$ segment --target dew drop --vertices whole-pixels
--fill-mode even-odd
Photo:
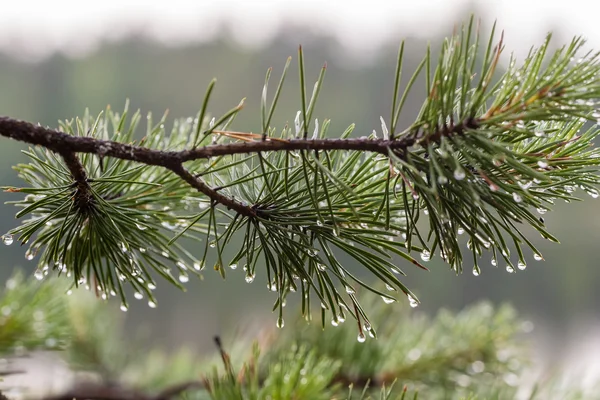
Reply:
[[[139,292],[135,292],[137,293],[134,293],[134,297],[139,300],[141,300],[143,298],[143,294]]]
[[[151,308],[156,308],[157,306],[156,302],[155,302],[151,300],[148,301],[148,306]]]
[[[322,272],[326,270],[326,266],[325,265],[321,263],[317,263],[317,269]]]
[[[70,296],[71,294],[72,296],[72,290],[69,290],[65,293]]]
[[[42,270],[38,269],[34,272],[34,277],[38,280],[42,280],[44,277],[44,272]]]
[[[280,329],[284,327],[284,319],[281,317],[279,317],[276,324],[279,329],[280,327]]]
[[[385,286],[388,291],[396,291],[396,289],[390,285],[386,283]]]
[[[540,207],[541,208],[537,208],[537,211],[538,213],[543,215],[544,214],[548,211],[547,209]]]
[[[431,260],[431,254],[429,250],[425,249],[421,252],[420,256],[422,260],[426,262]]]
[[[456,168],[453,174],[453,175],[456,180],[462,180],[466,177],[466,173],[465,172],[462,168],[458,167],[459,168]]]
[[[589,195],[594,199],[599,197],[599,192],[595,189],[589,189],[591,190],[587,190],[588,195]]]
[[[537,164],[539,167],[544,169],[548,167],[548,162],[543,160],[539,160],[537,163]]]
[[[317,226],[321,227],[323,226],[323,222],[321,220],[317,220],[316,222]]]
[[[237,269],[237,264],[233,263],[229,265],[229,268],[233,270]]]
[[[394,303],[396,300],[393,298],[385,296],[381,296],[384,302],[384,303],[389,304]]]
[[[464,234],[465,232],[464,228],[460,227],[457,230],[457,234],[460,235]]]
[[[415,200],[417,200],[421,197],[420,196],[417,192],[413,192],[412,194],[412,198]]]
[[[124,303],[123,302],[120,306],[120,310],[124,312],[127,312],[128,310],[128,306]]]
[[[211,241],[209,244],[209,245],[211,248],[215,248],[216,247],[216,243],[215,241]]]
[[[140,247],[139,250],[140,253],[145,253],[147,251],[146,248]]]
[[[473,275],[477,277],[478,276],[480,275],[480,271],[479,268],[475,267],[474,266],[472,273],[473,271]]]
[[[346,286],[345,289],[348,294],[355,294],[355,290],[351,287],[350,286]]]
[[[248,275],[245,277],[245,281],[248,283],[252,283],[254,281],[255,277],[255,275]]]
[[[447,177],[441,175],[437,177],[438,184],[443,185],[444,185],[449,182],[448,181]]]
[[[524,190],[526,190],[530,188],[532,186],[533,182],[531,181],[524,181],[526,182],[519,181],[518,183],[520,187]]]
[[[518,203],[522,201],[522,197],[517,193],[516,192],[512,194],[512,196],[514,200],[514,201]]]
[[[28,250],[27,250],[25,254],[25,258],[29,261],[33,260],[33,259],[35,256],[34,252],[30,249]]]
[[[178,279],[179,279],[180,282],[185,283],[189,281],[189,276],[185,274],[180,274]]]
[[[408,294],[407,295],[409,302],[409,304],[411,308],[414,308],[418,306],[418,302],[412,295]]]
[[[7,245],[7,246],[12,244],[14,240],[12,235],[10,234],[6,234],[2,235],[2,240],[5,245]]]
[[[506,271],[510,273],[514,273],[515,271],[515,270],[511,265],[507,265],[506,267]]]
[[[498,263],[497,262],[496,258],[492,258],[491,261],[492,266],[496,267]]]
[[[537,261],[541,261],[543,258],[541,254],[535,253],[534,252],[533,259]]]
[[[337,327],[339,324],[337,317],[334,317],[331,322],[332,326]]]
[[[520,260],[519,259],[517,266],[519,270],[525,270],[526,268],[526,263],[524,261]]]
[[[534,135],[537,137],[543,137],[545,133],[545,132],[540,130],[536,130],[535,132],[534,130]]]
[[[194,263],[193,266],[194,269],[198,271],[202,270],[204,267],[204,263],[200,264],[201,263]]]
[[[366,337],[363,332],[360,332],[357,337],[358,342],[363,343],[366,341]]]
[[[144,225],[137,223],[136,222],[136,226],[139,230],[143,231],[147,229],[148,228]]]

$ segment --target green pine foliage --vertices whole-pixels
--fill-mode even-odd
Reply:
[[[296,118],[286,126],[271,125],[292,61],[286,63],[273,94],[269,69],[261,97],[261,132],[254,133],[233,127],[244,100],[219,117],[211,118],[208,111],[215,80],[210,82],[196,118],[178,119],[168,129],[166,115],[157,122],[148,114],[144,133],[140,134],[141,112],[106,112],[61,122],[56,130],[0,116],[0,135],[28,143],[28,163],[15,166],[26,187],[4,187],[5,191],[26,195],[14,202],[21,224],[2,236],[4,244],[28,244],[26,259],[38,261],[37,280],[49,280],[40,286],[17,277],[10,280],[0,304],[0,352],[49,346],[63,349],[74,368],[94,371],[102,380],[154,391],[189,378],[193,383],[180,389],[191,397],[219,399],[349,398],[513,398],[520,389],[544,399],[551,392],[518,386],[527,360],[518,343],[520,323],[510,309],[482,305],[455,315],[443,312],[431,321],[394,302],[417,306],[419,301],[401,279],[411,267],[426,270],[425,263],[438,255],[457,274],[462,272],[467,258],[474,275],[483,273],[478,261],[485,256],[511,273],[526,268],[528,259],[544,259],[523,231],[533,231],[554,242],[541,217],[557,200],[574,201],[576,187],[597,198],[599,154],[594,144],[598,131],[600,89],[598,52],[581,54],[584,41],[580,37],[550,53],[550,36],[519,65],[512,57],[505,72],[498,71],[505,44],[492,31],[486,41],[472,20],[444,42],[436,58],[429,47],[416,70],[403,77],[404,43],[400,46],[389,114],[372,133],[355,135],[353,123],[344,132],[329,132],[330,121],[314,119],[327,68],[320,69],[311,92],[301,47],[298,54],[300,93]],[[118,322],[102,302],[82,300],[73,304],[63,295],[83,286],[102,300],[118,297],[121,310],[128,310],[127,292],[156,308],[155,287],[164,280],[183,289],[187,281],[201,274],[207,264],[225,279],[228,269],[243,268],[248,284],[261,279],[276,295],[277,327],[288,329],[251,345],[239,342],[243,363],[218,342],[219,363],[202,363],[185,352],[172,356],[150,351],[142,360],[127,353],[119,336]],[[420,90],[424,97],[420,112],[410,124],[400,127],[400,116],[409,92]],[[282,316],[287,297],[296,293],[301,299],[302,322]],[[67,276],[69,285],[64,286],[49,275]],[[359,265],[375,282],[355,273]],[[345,323],[353,329],[324,327]],[[170,364],[168,372],[155,366]],[[302,325],[314,319],[322,324]],[[423,78],[425,88],[415,86]]]
[[[556,241],[538,214],[548,211],[556,199],[577,200],[572,193],[577,186],[597,198],[599,152],[592,144],[599,131],[586,123],[598,119],[598,53],[580,54],[584,41],[580,37],[549,55],[550,36],[518,66],[512,58],[505,73],[496,72],[505,46],[492,32],[485,42],[472,20],[444,42],[436,62],[429,48],[401,94],[404,45],[400,46],[389,119],[381,118],[380,134],[352,138],[353,124],[341,133],[329,133],[329,121],[312,120],[327,67],[323,67],[309,96],[302,48],[298,53],[301,94],[294,126],[275,127],[271,124],[290,64],[288,60],[271,100],[269,95],[270,69],[267,74],[261,100],[262,133],[232,131],[230,127],[243,105],[243,101],[219,118],[209,118],[207,109],[216,81],[209,84],[198,116],[175,121],[172,129],[166,129],[164,117],[155,124],[149,115],[144,136],[136,135],[142,114],[111,111],[60,123],[59,132],[25,124],[26,138],[17,122],[6,118],[0,121],[0,134],[42,146],[25,151],[31,161],[15,168],[28,187],[4,189],[28,195],[13,203],[21,209],[16,216],[25,220],[3,237],[6,244],[16,240],[29,245],[27,259],[38,257],[38,277],[53,272],[70,277],[74,286],[87,286],[103,299],[119,296],[123,311],[129,306],[124,288],[133,286],[136,297],[146,296],[152,308],[158,304],[152,292],[160,278],[180,287],[214,258],[212,268],[225,277],[227,268],[242,267],[250,284],[257,276],[277,293],[278,325],[283,326],[283,304],[292,292],[300,292],[303,316],[310,319],[312,306],[321,310],[321,322],[352,316],[362,326],[371,322],[355,291],[360,286],[378,295],[387,303],[404,300],[414,307],[420,302],[400,280],[406,268],[420,267],[438,254],[456,273],[462,272],[465,254],[461,246],[465,237],[474,275],[482,273],[478,261],[486,251],[495,265],[503,263],[509,273],[526,268],[527,258],[544,259],[522,231],[527,225],[549,240]],[[399,130],[399,113],[419,77],[425,77],[425,99],[416,120]],[[367,270],[381,285],[374,285],[353,273],[341,255]],[[193,241],[195,246],[182,246],[181,238]]]

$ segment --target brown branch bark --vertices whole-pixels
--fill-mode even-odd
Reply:
[[[480,121],[474,118],[470,118],[457,124],[440,128],[426,134],[417,132],[393,140],[358,138],[336,139],[317,139],[267,140],[239,142],[206,146],[189,150],[175,151],[164,151],[84,136],[75,136],[8,117],[0,117],[0,135],[6,137],[33,145],[38,145],[60,154],[64,159],[78,186],[78,192],[84,202],[89,194],[86,173],[75,153],[89,153],[104,157],[112,157],[167,168],[178,175],[191,186],[209,197],[214,201],[236,211],[242,215],[252,217],[257,215],[256,210],[222,194],[207,185],[184,168],[183,163],[194,160],[227,155],[273,151],[322,150],[341,150],[373,152],[388,156],[390,150],[403,159],[408,148],[417,143],[426,144],[439,141],[444,136],[462,135],[466,129],[475,129],[480,125]]]

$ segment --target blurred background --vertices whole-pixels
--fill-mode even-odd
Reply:
[[[247,98],[246,107],[235,123],[235,128],[259,132],[259,104],[265,71],[272,66],[277,80],[287,56],[295,56],[299,44],[304,45],[308,76],[315,80],[324,61],[329,66],[315,116],[332,120],[330,133],[336,135],[354,121],[358,126],[354,134],[362,136],[380,128],[379,115],[388,118],[397,48],[401,40],[406,39],[405,70],[414,69],[430,41],[434,49],[473,12],[482,21],[482,32],[488,33],[495,19],[505,32],[506,49],[522,61],[530,47],[541,44],[547,32],[552,30],[554,47],[568,43],[575,34],[588,37],[588,48],[600,49],[600,27],[596,18],[600,7],[593,1],[465,1],[457,0],[401,1],[371,0],[367,2],[294,0],[161,1],[131,2],[113,0],[82,2],[53,0],[3,3],[0,15],[0,114],[52,126],[59,120],[81,116],[87,106],[94,115],[109,105],[118,111],[129,97],[132,108],[160,115],[169,108],[169,120],[196,115],[209,80],[216,76],[217,84],[208,110],[217,116]],[[547,365],[560,365],[600,376],[600,274],[598,248],[600,218],[598,201],[580,192],[585,202],[559,205],[545,216],[547,226],[563,243],[556,245],[528,232],[547,261],[537,262],[530,256],[527,270],[511,274],[484,261],[482,275],[474,278],[469,264],[459,277],[437,260],[430,262],[430,273],[404,266],[409,275],[405,280],[423,302],[418,311],[432,313],[443,307],[457,310],[480,299],[511,304],[535,326],[533,337],[541,360]],[[163,284],[157,291],[159,308],[149,309],[145,302],[133,303],[126,323],[133,339],[141,329],[154,344],[172,348],[187,346],[199,352],[212,350],[213,335],[256,332],[263,326],[275,326],[276,316],[269,313],[276,296],[266,290],[264,278],[247,285],[242,271],[231,271],[224,282],[215,271],[207,270],[202,281],[190,281],[187,294]],[[25,160],[20,143],[2,139],[0,149],[0,185],[22,185],[11,166]],[[275,121],[279,128],[293,119],[299,106],[297,68],[292,68]],[[1,246],[0,282],[5,280],[17,266],[32,274],[36,261],[25,261],[25,248]],[[418,83],[399,125],[408,125],[420,106],[424,91]],[[0,234],[17,225],[14,208],[3,205],[0,209]],[[15,194],[0,193],[0,202],[15,200]],[[298,311],[291,303],[287,308],[288,318]]]

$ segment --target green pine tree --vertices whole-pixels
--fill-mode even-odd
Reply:
[[[301,47],[297,56],[301,95],[293,126],[276,127],[271,124],[291,64],[288,60],[272,92],[271,70],[267,71],[261,102],[261,133],[232,128],[236,115],[242,111],[244,100],[220,117],[210,118],[208,108],[215,81],[210,82],[196,118],[176,120],[170,130],[165,127],[166,115],[156,122],[148,114],[144,136],[138,135],[141,113],[107,111],[62,122],[57,130],[0,116],[0,135],[29,144],[29,163],[14,167],[28,186],[3,188],[26,196],[13,202],[23,223],[2,236],[4,244],[28,244],[27,259],[38,259],[37,279],[56,274],[69,278],[44,283],[47,292],[37,292],[36,283],[11,280],[2,298],[9,310],[0,324],[0,352],[46,346],[67,349],[76,366],[94,369],[104,381],[157,390],[158,396],[114,386],[81,386],[61,397],[163,399],[187,393],[202,398],[414,398],[419,392],[426,398],[513,398],[524,360],[515,343],[519,325],[511,310],[481,306],[454,316],[443,313],[431,322],[408,315],[390,303],[401,301],[415,308],[420,301],[401,280],[404,267],[427,269],[424,264],[437,255],[458,274],[466,263],[475,275],[482,273],[478,261],[487,252],[496,266],[503,261],[509,274],[525,268],[528,251],[537,261],[544,258],[522,231],[525,226],[556,242],[540,216],[558,199],[575,200],[575,186],[597,198],[599,151],[594,146],[598,110],[600,66],[597,53],[580,54],[584,41],[579,37],[549,55],[550,36],[519,65],[511,59],[505,73],[497,72],[504,48],[493,32],[484,40],[472,20],[444,42],[436,63],[429,48],[416,70],[406,80],[403,69],[404,45],[400,45],[389,113],[373,133],[353,135],[353,124],[341,133],[329,132],[329,121],[312,120],[327,69],[324,65],[310,89]],[[217,339],[222,367],[208,372],[193,357],[150,354],[136,365],[126,358],[114,331],[105,327],[113,318],[102,303],[71,302],[58,294],[83,286],[103,300],[118,296],[122,311],[128,310],[128,288],[154,308],[159,303],[152,293],[160,279],[182,287],[214,257],[212,268],[225,278],[227,269],[244,268],[246,282],[262,279],[276,295],[277,327],[285,327],[283,311],[288,296],[300,296],[303,319],[319,319],[322,327],[354,320],[356,331],[328,329],[316,334],[315,324],[254,346],[243,363],[234,360]],[[415,121],[401,128],[399,118],[408,94],[421,76],[425,81],[423,105]],[[363,282],[340,258],[342,254],[375,276],[374,282]],[[37,300],[50,325],[40,330],[32,313]],[[159,363],[172,365],[168,372],[152,370]],[[180,386],[167,386],[188,377],[191,381]],[[398,326],[385,321],[393,312]]]

